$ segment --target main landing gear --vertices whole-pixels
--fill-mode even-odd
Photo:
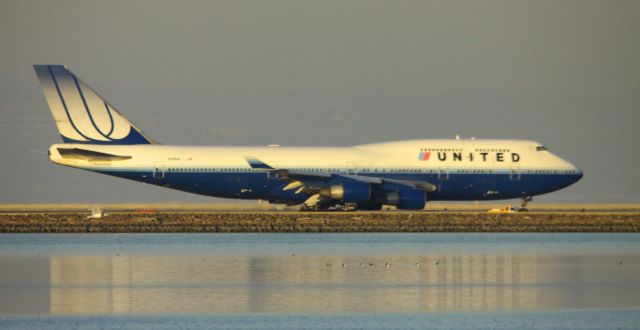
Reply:
[[[521,199],[521,206],[519,210],[519,212],[528,212],[527,206],[528,202],[530,202],[534,199],[530,196],[523,196]]]
[[[326,211],[329,209],[328,205],[318,204],[311,206],[304,204],[300,207],[299,211],[301,212]]]
[[[356,210],[356,204],[347,203],[343,205],[339,204],[323,203],[321,204],[319,203],[311,206],[304,204],[300,207],[299,211],[302,212],[335,211],[343,211],[347,212]]]

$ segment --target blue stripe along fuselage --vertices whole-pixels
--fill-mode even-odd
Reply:
[[[438,190],[428,193],[428,200],[491,200],[515,198],[539,195],[555,191],[573,184],[582,177],[582,173],[572,174],[520,174],[519,180],[512,180],[510,174],[449,174],[448,179],[444,180],[439,179],[437,174],[413,174],[388,173],[384,174],[369,175],[381,178],[430,182],[438,186]],[[238,172],[234,173],[222,172],[165,172],[162,178],[155,178],[153,171],[96,171],[101,173],[202,195],[228,198],[303,201],[307,199],[309,195],[301,194],[295,194],[295,189],[285,191],[281,189],[289,183],[276,178],[270,178],[265,172]]]

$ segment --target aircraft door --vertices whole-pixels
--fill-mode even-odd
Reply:
[[[347,162],[346,167],[346,173],[349,175],[357,175],[357,164],[354,162]]]
[[[270,179],[279,179],[280,177],[278,172],[276,171],[268,171],[267,174],[267,178]],[[278,163],[271,163],[271,166],[276,169],[279,168]]]
[[[160,163],[156,163],[154,164],[153,173],[153,178],[156,179],[164,179],[165,175],[165,171],[164,164]]]
[[[517,166],[515,166],[511,168],[510,173],[510,180],[513,181],[519,181],[521,177],[520,170],[521,169]]]
[[[449,178],[449,173],[448,168],[444,167],[442,167],[438,169],[438,179],[441,181],[448,180]]]

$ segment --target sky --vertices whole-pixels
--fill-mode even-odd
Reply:
[[[0,1],[0,203],[77,203],[172,202],[216,203],[224,200],[190,194],[55,165],[45,155],[50,145],[61,141],[32,68],[32,64],[64,64],[100,93],[148,135],[165,144],[196,145],[248,145],[343,146],[394,140],[461,137],[528,139],[546,144],[551,151],[581,168],[586,176],[570,188],[533,199],[544,202],[575,203],[640,203],[639,139],[640,115],[640,1],[357,1],[67,1]]]

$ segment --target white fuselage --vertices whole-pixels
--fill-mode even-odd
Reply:
[[[151,145],[112,145],[56,144],[50,150],[51,160],[58,164],[90,170],[202,194],[224,197],[257,198],[272,200],[286,200],[286,196],[273,189],[287,182],[269,181],[269,174],[250,166],[246,158],[256,158],[272,167],[314,173],[340,173],[373,177],[420,180],[432,183],[440,189],[430,194],[432,199],[446,199],[457,200],[509,198],[534,195],[559,189],[576,181],[583,175],[575,166],[551,153],[538,143],[530,141],[508,140],[410,140],[348,147],[202,147]],[[114,160],[103,160],[62,157],[57,148],[76,148],[131,158]],[[527,190],[525,178],[537,178],[548,182],[542,187],[539,181],[532,191]],[[509,178],[513,186],[505,188],[505,180],[491,180],[498,177]],[[457,192],[453,190],[466,186],[468,191]],[[217,185],[226,185],[225,189],[218,189]],[[517,196],[512,192],[522,190]],[[485,183],[487,187],[477,187]]]

